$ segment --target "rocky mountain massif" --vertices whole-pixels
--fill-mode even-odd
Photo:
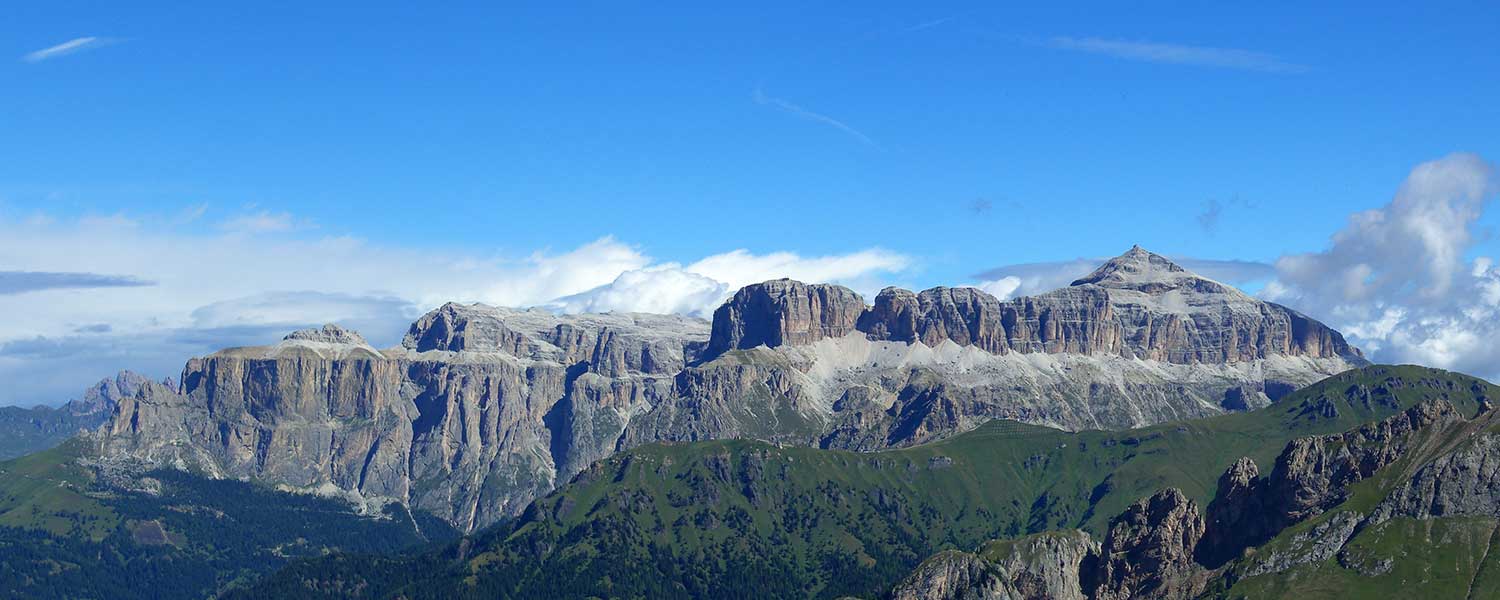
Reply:
[[[357,334],[334,326],[294,333],[275,346],[229,349],[188,362],[177,388],[151,384],[121,403],[94,443],[103,455],[337,494],[374,507],[392,500],[436,514],[462,530],[474,530],[512,515],[603,457],[648,443],[737,438],[821,448],[865,450],[908,446],[961,433],[997,417],[1070,430],[1118,429],[1257,408],[1317,380],[1365,363],[1337,332],[1287,308],[1253,299],[1237,290],[1194,275],[1157,255],[1135,248],[1070,286],[1041,295],[1002,301],[974,288],[884,289],[870,306],[848,288],[778,280],[742,288],[714,314],[712,324],[684,317],[638,314],[568,315],[449,303],[416,321],[399,347],[375,350]]]
[[[599,461],[562,488],[531,505],[520,518],[440,550],[403,559],[336,556],[299,563],[234,598],[535,598],[580,597],[655,598],[845,597],[902,599],[997,598],[1113,599],[1132,598],[1483,598],[1500,591],[1500,555],[1490,551],[1500,524],[1500,416],[1491,402],[1500,389],[1474,378],[1425,368],[1373,366],[1332,377],[1258,410],[1131,430],[1067,432],[999,420],[939,442],[874,453],[783,447],[741,440],[639,447]]]

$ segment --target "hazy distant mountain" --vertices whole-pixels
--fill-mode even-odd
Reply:
[[[104,379],[87,389],[82,396],[59,407],[36,406],[31,408],[13,407],[0,407],[0,460],[12,458],[53,447],[82,431],[91,430],[104,423],[109,417],[120,399],[135,394],[148,380],[144,377],[128,371],[122,371],[114,377]]]

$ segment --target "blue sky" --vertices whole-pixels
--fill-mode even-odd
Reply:
[[[826,271],[828,279],[919,287],[973,283],[996,266],[1116,255],[1135,243],[1172,256],[1274,262],[1288,254],[1325,252],[1353,213],[1385,206],[1418,165],[1462,151],[1492,162],[1500,153],[1500,11],[1483,3],[1201,6],[1197,3],[1042,6],[789,3],[736,8],[687,3],[500,6],[490,3],[435,8],[354,3],[249,5],[45,2],[9,6],[0,26],[0,227],[31,228],[36,239],[75,239],[66,256],[0,250],[0,272],[84,272],[157,284],[107,289],[129,295],[127,314],[55,312],[51,326],[0,328],[0,339],[55,342],[86,330],[149,331],[150,319],[181,332],[189,307],[150,304],[183,277],[94,254],[252,234],[288,253],[338,239],[402,255],[536,263],[608,239],[644,257],[621,268],[694,262],[742,249],[750,256],[864,257],[877,267]],[[374,296],[431,304],[374,279],[325,290],[307,283],[263,291]],[[1497,252],[1483,201],[1459,250],[1466,262]],[[58,305],[46,291],[10,295],[12,310]],[[128,226],[141,238],[91,247],[90,236]],[[1402,299],[1380,298],[1345,324],[1359,326]],[[1337,321],[1341,305],[1306,296],[1314,316]],[[78,307],[109,303],[82,287],[65,291]],[[201,297],[202,307],[249,296]],[[469,299],[501,301],[512,296],[475,293]]]

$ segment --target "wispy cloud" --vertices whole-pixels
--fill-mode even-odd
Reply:
[[[296,221],[290,214],[285,212],[275,213],[267,211],[261,211],[255,213],[243,214],[229,219],[219,224],[220,229],[229,233],[254,235],[258,234],[283,233],[311,226],[309,223]],[[197,216],[202,216],[200,211]]]
[[[1106,261],[1106,257],[1003,265],[975,274],[974,278],[983,282],[978,286],[998,296],[1015,295],[1034,295],[1067,286],[1073,281],[1090,273]],[[1227,260],[1172,256],[1172,260],[1184,268],[1205,277],[1231,285],[1246,286],[1269,280],[1276,276],[1276,269],[1268,263],[1239,260]]]
[[[867,145],[879,148],[878,144],[865,134],[845,123],[832,117],[806,109],[798,105],[776,97],[767,96],[760,88],[756,88],[753,96],[756,103],[763,105],[768,105],[802,118],[821,123],[835,128],[857,139]]]
[[[1055,48],[1104,55],[1127,60],[1281,73],[1300,73],[1309,70],[1307,66],[1289,62],[1271,54],[1241,49],[1108,39],[1093,37],[1079,37],[1057,36],[1044,41],[1045,45]]]
[[[115,287],[135,287],[156,285],[152,282],[127,276],[111,275],[83,272],[0,271],[0,296],[53,289],[77,289]]]
[[[957,16],[949,16],[920,23],[907,28],[903,31],[910,33],[938,27],[957,19]]]
[[[50,47],[28,53],[22,57],[23,62],[36,63],[51,59],[76,53],[114,43],[115,39],[92,36],[87,36],[73,39]]]

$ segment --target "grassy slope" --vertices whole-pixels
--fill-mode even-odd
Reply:
[[[91,470],[76,464],[86,454],[85,445],[75,439],[53,449],[0,463],[0,557],[0,598],[203,598],[231,584],[249,581],[296,558],[321,555],[334,550],[389,552],[434,540],[447,541],[456,534],[438,519],[415,515],[424,533],[419,534],[404,509],[376,518],[358,515],[346,502],[289,494],[242,482],[208,480],[172,470],[148,474],[162,486],[160,496],[109,488],[96,481]]]
[[[86,537],[98,541],[119,524],[119,516],[107,506],[86,494],[85,490],[92,484],[93,476],[88,470],[76,465],[73,461],[80,455],[81,443],[69,442],[56,447],[0,464],[0,526],[42,530],[57,535],[73,535]]]
[[[1478,516],[1420,519],[1400,517],[1358,530],[1347,544],[1343,557],[1334,556],[1318,563],[1298,566],[1286,571],[1241,579],[1225,590],[1215,590],[1214,595],[1223,598],[1253,598],[1286,597],[1318,599],[1355,598],[1500,598],[1500,532],[1500,519]],[[1376,476],[1355,485],[1351,497],[1335,508],[1286,530],[1254,552],[1261,555],[1289,547],[1296,535],[1310,530],[1345,511],[1366,515],[1419,468],[1439,457],[1463,447],[1478,430],[1494,429],[1493,419],[1448,430],[1426,431],[1427,437],[1398,462],[1381,470]]]
[[[378,570],[370,595],[393,587],[413,598],[471,594],[477,597],[533,597],[594,594],[623,597],[732,597],[877,595],[931,553],[948,548],[974,550],[987,540],[1076,526],[1096,533],[1128,504],[1165,486],[1176,486],[1204,504],[1212,497],[1218,475],[1239,456],[1251,456],[1267,470],[1288,439],[1343,430],[1387,416],[1428,398],[1446,397],[1468,415],[1477,411],[1476,395],[1496,396],[1496,387],[1463,375],[1407,366],[1367,368],[1331,378],[1259,411],[1122,432],[1065,432],[999,421],[948,440],[914,448],[866,454],[773,446],[748,440],[647,446],[603,460],[571,484],[535,503],[516,527],[492,530],[465,547],[462,562],[430,557],[413,571],[372,567],[350,559],[300,564],[259,591],[264,596],[310,593],[301,580],[328,577],[347,584]]]

